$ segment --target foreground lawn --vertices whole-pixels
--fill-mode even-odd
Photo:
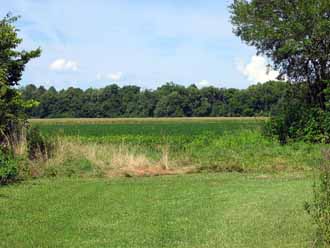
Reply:
[[[313,227],[308,216],[303,209],[303,203],[311,197],[313,179],[295,177],[285,178],[235,174],[201,174],[195,175],[128,179],[128,178],[107,180],[99,179],[63,179],[32,181],[0,188],[0,247],[198,247],[309,247],[313,236]]]

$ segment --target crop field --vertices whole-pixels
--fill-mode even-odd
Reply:
[[[52,133],[62,129],[66,135],[97,136],[98,137],[103,136],[120,135],[118,136],[129,135],[146,135],[159,136],[164,135],[171,136],[182,135],[180,136],[191,135],[198,135],[205,132],[211,132],[217,134],[222,134],[225,132],[231,132],[243,129],[251,129],[258,128],[265,119],[244,118],[230,119],[218,118],[194,118],[190,119],[186,118],[181,119],[177,118],[172,119],[168,118],[162,119],[118,119],[116,122],[116,119],[107,121],[102,119],[72,119],[36,120],[32,120],[33,124],[41,125],[45,131]]]
[[[32,120],[32,126],[37,126],[46,137],[57,142],[55,153],[47,161],[36,164],[34,173],[42,178],[0,188],[0,247],[199,247],[312,247],[315,231],[312,221],[304,209],[305,202],[310,201],[315,174],[314,170],[321,162],[321,151],[325,145],[296,142],[284,146],[262,135],[262,125],[265,119],[243,118],[232,118],[178,119],[76,119]]]
[[[176,118],[150,119],[65,119],[43,120],[32,120],[32,125],[39,126],[43,134],[52,137],[59,137],[63,140],[85,146],[103,146],[112,145],[119,146],[137,155],[142,155],[153,162],[161,160],[165,155],[169,164],[174,167],[193,166],[201,170],[263,172],[294,171],[307,171],[311,170],[320,163],[321,151],[325,146],[298,142],[283,146],[277,142],[264,137],[261,131],[265,118],[247,118]]]

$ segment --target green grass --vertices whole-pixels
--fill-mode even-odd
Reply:
[[[283,146],[261,134],[263,119],[228,119],[218,118],[166,119],[76,119],[34,120],[31,125],[38,125],[44,135],[50,138],[58,137],[58,149],[50,160],[34,165],[33,169],[52,173],[41,173],[45,178],[0,188],[0,247],[172,247],[311,247],[315,234],[315,229],[310,218],[304,210],[304,203],[311,199],[313,179],[310,172],[322,162],[321,150],[330,145],[310,144],[299,142]],[[199,174],[156,177],[143,177],[121,178],[112,175],[122,175],[126,165],[117,166],[120,161],[127,161],[129,167],[146,168],[144,163],[161,169],[168,154],[169,168],[177,171],[186,166]],[[222,172],[229,171],[234,173],[202,173],[213,171]],[[51,180],[46,176],[57,176]]]
[[[241,119],[237,120],[214,119],[208,120],[210,119],[197,119],[190,121],[177,119],[175,120],[168,119],[168,120],[157,121],[145,119],[143,122],[133,122],[128,119],[125,123],[124,119],[121,123],[104,123],[101,119],[99,123],[96,121],[92,124],[87,121],[75,121],[75,120],[63,122],[59,122],[48,120],[47,122],[37,121],[32,122],[36,125],[39,125],[45,134],[51,134],[51,135],[60,133],[61,135],[70,136],[90,137],[119,136],[160,136],[195,136],[207,132],[211,132],[216,135],[220,135],[226,132],[233,132],[244,129],[245,130],[253,130],[260,129],[260,127],[263,122],[262,120]]]
[[[310,219],[303,209],[303,203],[311,198],[312,179],[295,175],[281,177],[233,174],[202,174],[179,176],[106,180],[98,179],[73,179],[37,180],[0,188],[0,247],[169,247],[286,247],[310,247],[313,238],[314,230]]]

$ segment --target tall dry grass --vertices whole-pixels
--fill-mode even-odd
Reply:
[[[27,151],[27,128],[25,127],[21,127],[16,130],[10,134],[8,134],[1,132],[1,136],[3,137],[3,141],[2,146],[6,149],[11,151],[16,156],[17,156],[21,157],[26,155]]]
[[[45,161],[44,160],[34,161],[31,167],[34,168],[33,174],[41,176],[46,174],[50,171],[56,171],[59,173],[69,167],[70,167],[70,163],[84,163],[80,161],[88,161],[91,167],[87,174],[91,172],[95,175],[101,175],[106,177],[119,176],[145,176],[162,175],[184,173],[191,171],[191,168],[186,167],[185,169],[170,166],[173,161],[171,161],[169,153],[169,147],[166,145],[161,148],[161,157],[158,159],[151,158],[139,150],[131,146],[124,144],[117,145],[113,144],[84,143],[78,141],[71,141],[64,139],[58,139],[56,142],[55,150],[52,157]],[[77,171],[78,175],[81,172]]]
[[[101,175],[106,177],[119,176],[143,176],[164,175],[191,172],[191,168],[180,169],[176,167],[177,161],[171,160],[169,145],[162,145],[158,147],[161,155],[156,159],[147,154],[140,149],[129,144],[93,143],[88,143],[77,140],[71,140],[59,137],[51,139],[52,147],[52,154],[49,156],[47,149],[42,151],[36,147],[33,154],[33,157],[29,156],[29,145],[26,128],[21,128],[11,136],[5,135],[5,145],[17,156],[23,158],[24,166],[20,166],[20,174],[24,177],[36,177],[49,176],[78,175],[82,176]],[[88,169],[83,166],[87,164]]]

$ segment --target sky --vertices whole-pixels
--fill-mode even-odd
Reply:
[[[41,57],[33,60],[27,65],[21,84],[26,85],[30,83],[47,87],[54,86],[58,89],[70,87],[79,87],[85,89],[90,87],[99,88],[114,83],[121,86],[134,84],[143,88],[154,89],[167,82],[173,82],[183,85],[195,84],[200,87],[209,86],[232,88],[245,88],[253,84],[277,78],[277,72],[267,69],[268,62],[264,57],[256,56],[256,51],[253,47],[249,47],[233,34],[229,10],[230,0],[97,0],[90,1],[73,0],[0,0],[0,17],[9,12],[22,16],[16,24],[20,30],[19,36],[24,39],[20,49],[33,49],[41,46],[42,52]]]

